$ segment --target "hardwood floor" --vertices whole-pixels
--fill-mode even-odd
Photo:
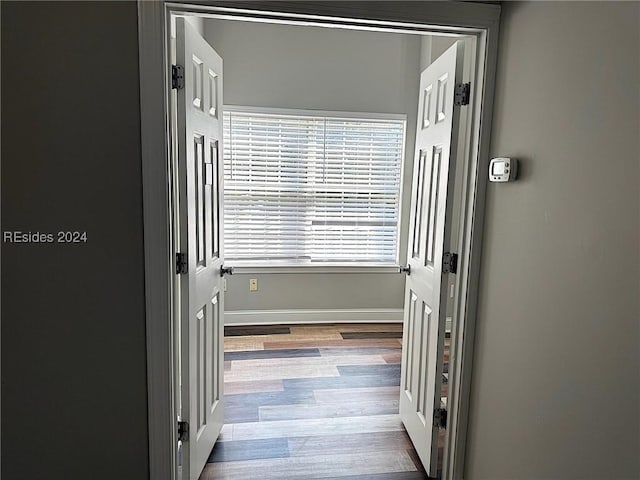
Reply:
[[[428,480],[398,416],[402,324],[371,324],[363,325],[277,326],[271,327],[225,327],[225,424],[221,435],[200,478],[204,480],[288,480],[297,479],[354,480]]]

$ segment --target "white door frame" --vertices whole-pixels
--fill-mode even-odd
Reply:
[[[444,2],[329,2],[313,4],[309,2],[206,2],[178,3],[138,0],[138,12],[144,236],[148,403],[149,463],[150,478],[154,480],[173,480],[177,479],[173,327],[173,287],[175,253],[172,238],[171,204],[172,172],[170,150],[169,97],[170,82],[169,41],[171,13],[190,13],[221,18],[250,18],[277,23],[297,23],[369,30],[435,34],[463,35],[473,38],[475,59],[465,73],[465,81],[472,81],[469,124],[460,180],[461,189],[457,244],[459,257],[449,373],[448,420],[442,479],[461,479],[463,475],[476,313],[482,237],[498,42],[500,6],[491,4]]]

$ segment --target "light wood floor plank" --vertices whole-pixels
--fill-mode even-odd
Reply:
[[[391,387],[400,385],[400,379],[387,375],[371,375],[367,376],[351,376],[304,378],[288,379],[284,379],[283,383],[285,390],[309,390],[314,391],[322,389],[349,389],[372,387]]]
[[[356,402],[381,401],[386,401],[399,399],[400,394],[400,390],[398,386],[388,386],[384,387],[368,387],[348,389],[326,389],[314,390],[314,397],[318,403]]]
[[[243,340],[252,341],[260,341],[264,342],[269,341],[286,341],[290,342],[303,341],[339,340],[343,338],[338,331],[324,331],[320,330],[312,334],[302,333],[304,334],[276,334],[252,335],[225,337],[225,342],[234,340],[239,341]]]
[[[224,462],[208,464],[200,480],[218,480],[222,477],[226,480],[281,480],[285,478],[289,480],[301,480],[322,478],[339,474],[346,471],[361,475],[400,472],[417,470],[407,451],[395,451],[391,452],[378,452],[366,454],[337,454],[283,458],[263,459],[235,462]]]
[[[304,377],[321,377],[340,376],[337,367],[332,365],[294,365],[296,364],[260,370],[260,380],[269,380],[288,379]],[[234,368],[233,365],[231,370],[225,373],[225,380],[232,382],[252,381],[256,378],[256,368]]]
[[[344,417],[325,419],[286,420],[280,421],[234,424],[232,431],[232,440],[245,440],[265,438],[292,437],[326,435],[347,434],[373,432],[400,431],[404,430],[398,414],[380,415],[370,417]]]
[[[276,379],[272,380],[254,380],[238,382],[229,382],[225,381],[224,386],[224,395],[238,394],[255,393],[268,392],[283,391],[283,383],[282,379]]]
[[[393,472],[381,474],[352,475],[332,477],[326,477],[322,480],[429,480],[429,477],[422,471],[415,471],[411,472]]]
[[[347,453],[352,454],[382,451],[401,450],[408,450],[414,447],[405,432],[399,431],[391,432],[359,433],[347,435],[332,435],[288,438],[288,447],[291,456],[301,456],[323,454],[334,454]]]
[[[395,398],[390,400],[386,399],[382,400],[376,400],[365,402],[345,402],[314,404],[288,405],[278,406],[266,406],[258,408],[259,421],[291,420],[300,419],[325,418],[385,415],[398,413],[399,403],[399,399]]]
[[[327,366],[350,365],[379,365],[387,363],[381,355],[344,355],[340,356],[327,356],[288,358],[278,358],[242,360],[232,360],[230,371],[232,373],[239,370],[246,369],[253,369],[256,376],[255,369],[265,370],[275,368],[288,368],[292,366],[302,367],[303,366]]]
[[[218,441],[222,442],[224,441],[228,441],[232,440],[232,438],[233,424],[224,424],[222,428],[218,438]]]
[[[300,348],[304,348],[344,347],[359,347],[378,346],[397,347],[402,345],[401,340],[397,339],[344,339],[340,338],[323,340],[308,340],[286,341],[282,340],[278,341],[263,341],[264,349]]]
[[[401,348],[395,344],[390,346],[363,346],[357,347],[353,346],[349,347],[332,347],[320,348],[318,349],[321,356],[328,356],[355,355],[353,354],[362,355],[386,355],[401,354]]]
[[[241,336],[237,337],[225,337],[224,344],[224,348],[225,352],[241,351],[262,350],[264,349],[264,344],[263,340],[259,339],[245,337]]]
[[[386,362],[386,363],[393,364],[400,364],[402,355],[400,351],[399,352],[384,354],[382,356]]]

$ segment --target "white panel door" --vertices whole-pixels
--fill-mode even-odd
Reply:
[[[463,53],[463,42],[458,42],[422,72],[421,77],[412,190],[410,229],[408,251],[410,274],[406,276],[400,410],[400,416],[421,460],[429,474],[436,477],[439,427],[434,422],[435,411],[440,407],[446,310],[447,274],[443,274],[443,254],[450,241],[452,203],[456,149],[459,126],[459,106],[454,107],[454,86],[461,81]]]
[[[188,431],[182,443],[181,470],[183,480],[195,480],[199,477],[223,425],[223,316],[224,308],[222,268],[222,176],[221,160],[222,144],[222,59],[183,18],[178,18],[176,26],[176,63],[184,68],[184,87],[177,90],[177,156],[179,252],[187,254],[186,263],[187,271],[179,276],[180,292],[180,332],[181,420],[188,422]]]

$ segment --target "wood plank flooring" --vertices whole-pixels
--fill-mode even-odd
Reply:
[[[402,324],[397,324],[225,327],[225,424],[221,435],[200,478],[204,480],[298,480],[315,479],[336,480],[428,480],[398,416]]]

